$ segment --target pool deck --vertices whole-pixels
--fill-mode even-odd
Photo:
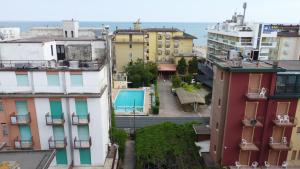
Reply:
[[[144,110],[141,114],[141,112],[136,112],[135,115],[140,116],[145,116],[149,114],[150,106],[151,102],[150,97],[151,97],[150,92],[150,87],[145,87],[141,88],[134,88],[118,89],[112,89],[112,99],[114,104],[116,98],[119,91],[120,90],[143,90],[145,91],[144,96]],[[131,112],[115,112],[115,115],[120,116],[131,116],[134,114]]]

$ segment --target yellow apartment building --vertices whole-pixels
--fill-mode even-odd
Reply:
[[[291,141],[293,144],[292,150],[288,152],[288,165],[293,167],[296,166],[300,168],[300,122],[299,124],[300,116],[300,98],[298,101],[297,107],[296,116],[295,116],[298,121],[297,126],[293,128],[292,134]]]
[[[114,68],[115,72],[124,72],[124,68],[130,61],[134,61],[137,59],[141,59],[145,61],[145,62],[150,61],[157,63],[159,68],[159,71],[164,72],[176,72],[176,65],[179,59],[183,56],[187,61],[194,56],[193,49],[193,40],[197,38],[176,28],[152,28],[142,29],[139,22],[134,22],[134,29],[117,29],[114,33],[113,43],[114,51]]]

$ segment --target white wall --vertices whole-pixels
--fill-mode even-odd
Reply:
[[[279,39],[278,56],[278,60],[299,60],[300,58],[300,37],[280,37]]]
[[[31,75],[29,72],[28,75],[29,86],[18,86],[17,83],[16,75],[15,71],[0,71],[0,92],[3,93],[10,93],[23,92],[25,93],[32,92],[31,84],[30,77],[31,79]]]
[[[55,43],[53,40],[53,42],[37,43],[0,43],[0,60],[49,60],[56,59],[57,57]],[[53,45],[53,56],[51,56],[51,50],[50,46]]]

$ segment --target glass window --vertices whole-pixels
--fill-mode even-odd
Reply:
[[[279,75],[277,76],[276,89],[276,93],[279,94],[300,94],[300,75],[291,74],[289,75]]]
[[[83,78],[81,74],[71,74],[71,85],[74,86],[83,86]]]
[[[59,78],[59,74],[47,74],[48,87],[49,86],[59,86],[60,84]]]
[[[19,86],[29,86],[28,75],[26,74],[16,74],[17,84]]]
[[[3,104],[0,100],[0,112],[4,111],[3,110]]]
[[[2,123],[2,131],[3,131],[2,135],[4,136],[8,136],[9,132],[8,134],[9,131],[8,130],[8,125],[6,123]]]

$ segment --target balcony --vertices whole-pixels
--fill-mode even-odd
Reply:
[[[242,139],[241,144],[240,142],[239,147],[242,149],[240,150],[247,151],[259,151],[259,148],[253,143],[246,141],[248,140]]]
[[[33,144],[32,137],[31,138],[27,140],[23,140],[18,137],[14,140],[14,148],[17,149],[29,149],[33,148]]]
[[[67,145],[67,141],[65,137],[63,140],[54,140],[51,136],[48,141],[49,149],[62,149],[66,147]]]
[[[287,139],[286,137],[282,137],[281,142],[275,142],[273,138],[274,137],[270,137],[269,144],[270,148],[274,150],[281,151],[288,151],[292,149],[292,145],[291,142],[289,143],[288,144]]]
[[[277,42],[261,42],[261,46],[268,47],[275,47],[277,44]]]
[[[254,91],[246,93],[246,98],[249,100],[267,100],[267,96],[266,95],[267,89],[263,87],[262,88],[257,90],[253,92]]]
[[[85,140],[81,140],[76,137],[75,136],[74,143],[74,147],[75,149],[86,148],[90,148],[92,143],[91,142],[91,137],[88,138],[90,139]]]
[[[273,121],[274,124],[279,127],[295,127],[297,124],[297,118],[292,118],[287,115],[277,115],[276,119],[274,120]]]
[[[63,125],[65,121],[64,116],[63,114],[59,115],[52,115],[49,113],[48,112],[45,116],[46,120],[46,124],[49,125]]]
[[[89,114],[85,115],[76,115],[74,112],[72,115],[72,124],[75,125],[85,125],[89,124],[90,120],[90,116]]]
[[[30,113],[22,115],[12,114],[10,117],[10,121],[12,125],[20,125],[29,124],[31,122]]]
[[[252,119],[247,118],[247,119],[242,120],[243,125],[246,127],[263,127],[263,124],[258,120],[254,118]]]

